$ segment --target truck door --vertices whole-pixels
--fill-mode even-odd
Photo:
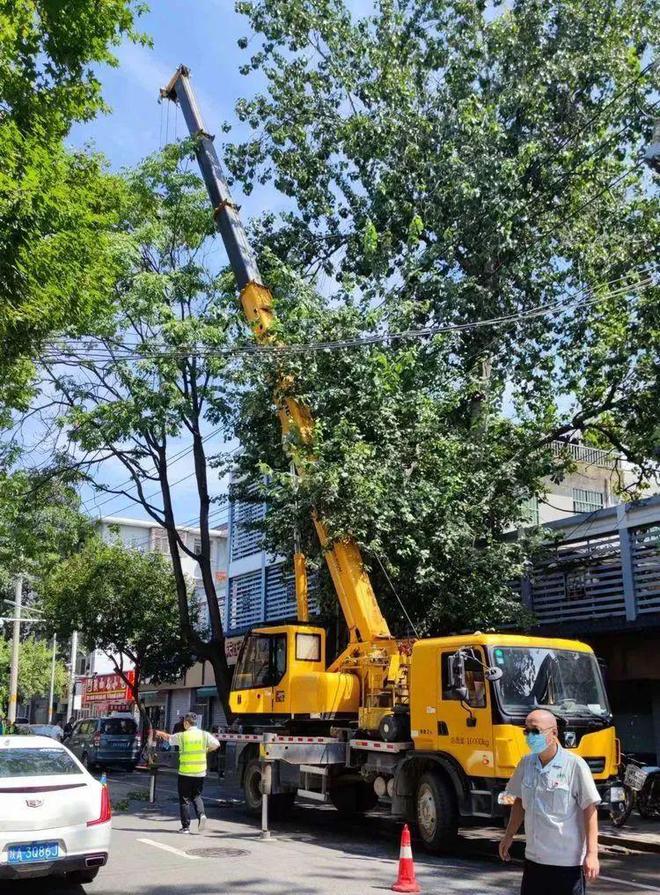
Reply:
[[[251,633],[247,638],[238,661],[232,683],[232,707],[240,714],[270,714],[274,712],[274,689],[284,676],[287,665],[287,641],[286,634]]]
[[[488,688],[484,672],[485,658],[481,647],[467,647],[464,660],[467,695],[463,701],[453,686],[451,672],[451,657],[455,655],[455,650],[442,651],[440,655],[440,667],[441,689],[437,715],[438,731],[438,748],[455,756],[468,775],[477,777],[494,776],[494,759],[492,737],[492,724]]]

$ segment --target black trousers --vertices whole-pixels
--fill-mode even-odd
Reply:
[[[585,895],[586,887],[582,866],[563,866],[539,864],[526,859],[524,863],[524,868],[521,889],[521,895]]]
[[[191,803],[194,807],[195,813],[198,819],[205,813],[204,806],[201,796],[205,777],[194,777],[182,775],[178,775],[178,790],[181,824],[183,828],[188,829],[191,821]]]

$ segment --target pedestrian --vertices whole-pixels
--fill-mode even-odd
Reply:
[[[183,720],[180,716],[172,728],[172,734],[180,733],[184,731],[184,724]]]
[[[0,716],[0,736],[4,735],[6,731],[6,724],[4,716]]]
[[[62,741],[64,734],[64,730],[56,720],[52,726],[51,733],[52,737],[59,742],[63,742]]]
[[[178,789],[181,823],[180,833],[190,833],[191,812],[190,807],[192,802],[198,821],[198,832],[202,831],[206,825],[207,819],[201,795],[207,770],[207,752],[219,749],[220,742],[209,733],[199,729],[197,715],[191,712],[184,715],[182,732],[170,734],[164,731],[154,731],[157,737],[166,740],[172,745],[178,746],[179,752],[178,781]]]
[[[548,710],[536,709],[528,715],[525,722],[525,735],[530,754],[521,759],[507,786],[507,793],[515,798],[505,833],[499,845],[499,853],[502,860],[509,861],[512,841],[524,819],[526,840],[525,860],[520,895],[584,895],[587,880],[595,880],[599,875],[597,806],[600,798],[589,767],[581,757],[563,748],[558,742],[557,718]]]

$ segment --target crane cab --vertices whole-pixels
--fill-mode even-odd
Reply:
[[[281,722],[291,718],[329,721],[356,717],[359,706],[360,689],[358,677],[351,673],[326,671],[326,633],[324,629],[304,624],[257,628],[247,635],[240,652],[234,674],[230,699],[231,710],[245,723]]]

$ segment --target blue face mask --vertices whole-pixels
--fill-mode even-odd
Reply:
[[[546,735],[543,733],[527,733],[525,736],[526,742],[528,747],[533,754],[538,754],[544,751],[548,747],[548,743],[546,739]]]

